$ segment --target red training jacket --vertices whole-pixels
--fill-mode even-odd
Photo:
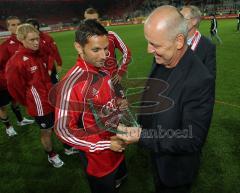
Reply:
[[[6,90],[7,88],[7,84],[5,74],[5,69],[7,61],[13,56],[18,49],[20,44],[22,43],[18,41],[16,37],[16,35],[11,35],[10,37],[3,42],[0,46],[0,90]]]
[[[106,60],[105,65],[103,68],[109,72],[111,76],[115,75],[116,73],[121,77],[126,73],[128,66],[128,65],[131,61],[131,54],[130,50],[127,46],[122,40],[115,32],[109,31],[108,33],[109,45],[108,50],[109,48],[109,55]],[[119,49],[122,54],[122,57],[120,62],[117,61],[116,56],[116,49]]]
[[[55,42],[51,36],[46,33],[40,32],[40,50],[45,53],[44,54],[48,56],[48,64],[47,66],[48,70],[52,70],[54,65],[55,60],[56,61],[58,66],[62,66],[62,60],[57,47]]]
[[[12,97],[18,102],[27,108],[29,115],[34,116],[43,116],[48,114],[54,111],[53,107],[49,104],[48,99],[49,90],[51,89],[52,85],[51,81],[46,68],[46,63],[39,53],[39,51],[33,51],[22,46],[21,45],[16,53],[8,62],[6,66],[6,75],[8,90]]]
[[[119,113],[114,92],[111,85],[110,75],[102,71],[90,64],[86,64],[82,59],[78,59],[76,64],[67,74],[64,79],[57,84],[54,91],[57,98],[55,112],[55,131],[60,140],[67,144],[85,152],[88,161],[87,172],[90,176],[102,177],[114,171],[119,165],[124,158],[123,153],[118,153],[110,150],[110,137],[115,134],[104,129],[101,124],[96,124],[97,120],[95,119],[93,111],[90,106],[90,100],[94,106],[96,113],[100,118],[102,124],[109,128],[111,124],[115,124],[115,128],[119,122]]]

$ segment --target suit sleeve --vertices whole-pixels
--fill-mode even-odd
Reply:
[[[212,94],[213,84],[212,86],[212,81],[207,81],[200,87],[191,88],[187,88],[185,92],[185,99],[182,105],[182,115],[181,119],[182,121],[181,128],[176,128],[180,131],[188,131],[187,136],[182,134],[169,137],[168,135],[153,137],[149,137],[149,131],[143,128],[141,135],[139,143],[152,151],[156,153],[179,154],[200,152],[203,145],[205,141],[207,135],[211,120],[213,109],[214,100]]]
[[[123,42],[123,41],[116,33],[112,32],[111,32],[113,35],[114,39],[114,43],[117,49],[118,48],[122,54],[122,58],[121,63],[118,68],[118,75],[122,77],[127,70],[128,66],[128,65],[131,61],[131,52],[127,45]]]
[[[6,74],[7,84],[8,90],[10,94],[16,101],[24,106],[26,106],[26,99],[27,99],[26,95],[27,83],[25,79],[24,78],[24,74],[28,74],[27,73],[25,70],[25,68],[19,68],[15,66],[16,62],[16,61],[9,60],[9,61],[6,66]]]
[[[210,68],[210,72],[213,76],[215,80],[216,78],[216,46],[214,44],[210,44],[212,45],[209,45],[210,49],[209,48],[207,54],[206,59],[203,63],[208,67]]]
[[[92,128],[85,128],[83,122],[82,117],[85,110],[85,103],[84,98],[81,94],[80,87],[76,85],[71,88],[71,84],[70,83],[72,79],[70,75],[67,79],[63,80],[57,84],[58,88],[56,90],[57,94],[56,95],[57,97],[55,111],[56,118],[55,125],[55,132],[59,139],[65,143],[76,148],[86,152],[91,152],[98,153],[106,149],[110,149],[110,140],[105,140],[107,141],[101,139],[98,134],[91,134],[88,130]]]

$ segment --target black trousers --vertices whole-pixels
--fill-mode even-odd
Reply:
[[[156,193],[190,193],[191,191],[191,185],[185,185],[174,187],[169,187],[160,182],[156,183],[155,181],[155,187]]]
[[[168,186],[163,183],[156,171],[156,170],[153,171],[154,175],[155,191],[155,193],[190,193],[191,191],[191,184],[189,184],[173,187]]]
[[[117,168],[111,173],[103,177],[99,178],[100,177],[91,176],[87,174],[86,173],[87,177],[91,191],[91,193],[117,193],[118,191],[119,190],[115,188],[118,181],[121,180],[121,181],[126,179],[127,174],[127,170],[125,160],[123,160],[119,166],[118,168]],[[86,169],[87,165],[87,160],[84,152],[81,151],[80,153],[80,157],[85,169]]]
[[[56,67],[54,64],[52,71],[51,76],[50,74],[51,82],[54,84],[58,83],[58,76],[56,68]]]
[[[191,191],[191,185],[193,184],[188,184],[172,187],[173,186],[168,186],[164,183],[163,182],[160,177],[158,171],[154,158],[152,158],[152,167],[154,178],[155,189],[155,193],[190,193]]]

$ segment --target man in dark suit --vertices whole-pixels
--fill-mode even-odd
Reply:
[[[186,21],[182,15],[175,7],[169,6],[162,6],[153,11],[147,19],[144,25],[144,31],[145,37],[148,42],[148,52],[153,54],[156,62],[147,82],[142,99],[139,121],[141,126],[137,127],[127,127],[123,125],[118,126],[119,133],[116,135],[128,144],[136,142],[150,150],[153,163],[156,192],[160,193],[185,193],[190,192],[190,187],[197,174],[200,163],[200,157],[202,148],[206,139],[212,116],[214,100],[213,93],[214,78],[209,71],[186,44],[187,32],[187,25]]]
[[[201,21],[201,12],[198,7],[189,5],[190,6],[184,6],[181,10],[181,12],[186,20],[187,20],[188,28],[188,32],[187,43],[191,48],[196,55],[197,55],[204,65],[208,68],[210,73],[216,78],[216,46],[207,38],[200,33],[198,29]]]

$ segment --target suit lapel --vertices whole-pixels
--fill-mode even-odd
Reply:
[[[197,55],[200,55],[197,53],[201,52],[202,49],[203,51],[202,44],[203,40],[203,36],[201,36],[201,37],[198,44],[196,48],[193,52]]]

